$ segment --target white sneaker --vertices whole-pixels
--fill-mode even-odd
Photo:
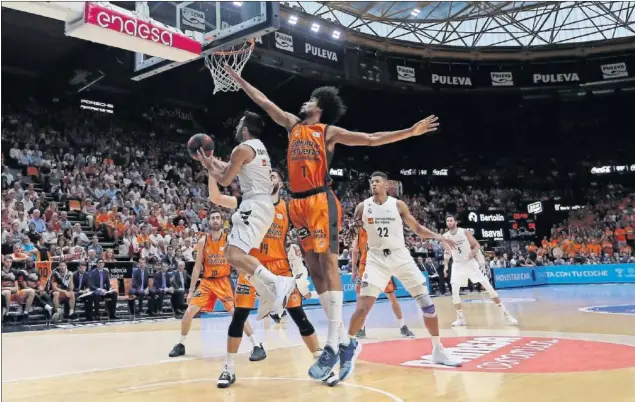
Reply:
[[[276,300],[274,295],[268,292],[263,295],[258,295],[259,305],[257,311],[257,322],[263,319],[271,313],[273,312],[274,305]]]
[[[508,325],[514,325],[514,326],[519,324],[518,320],[513,317],[509,312],[505,312],[503,315],[503,317],[505,321]]]
[[[452,367],[459,367],[463,364],[461,360],[453,357],[441,347],[434,347],[432,353],[432,361],[436,364],[444,365]]]
[[[452,322],[451,326],[453,327],[466,326],[466,320],[463,318],[458,318],[456,321]]]
[[[277,316],[282,316],[283,313],[289,298],[291,294],[296,288],[296,283],[293,277],[279,276],[275,284],[275,302],[273,306],[273,313],[279,315]]]

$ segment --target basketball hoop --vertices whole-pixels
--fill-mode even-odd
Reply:
[[[242,88],[237,84],[224,68],[225,64],[229,65],[238,75],[240,75],[255,46],[255,41],[252,39],[238,45],[233,46],[227,50],[213,53],[205,56],[205,64],[210,71],[214,84],[214,88],[213,95],[220,91],[224,92],[237,91]]]

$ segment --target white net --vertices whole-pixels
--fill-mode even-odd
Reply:
[[[224,67],[225,64],[229,65],[237,74],[241,75],[242,71],[254,48],[255,43],[252,39],[242,44],[234,46],[225,51],[213,53],[205,56],[205,64],[210,71],[214,84],[213,95],[220,91],[224,92],[237,91],[241,89],[240,87],[227,72]]]

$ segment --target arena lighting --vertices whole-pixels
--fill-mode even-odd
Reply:
[[[340,32],[336,30],[334,30],[332,34],[332,38],[337,39],[341,38],[340,37]]]
[[[419,15],[420,11],[420,10],[415,8],[411,13],[411,16],[415,17]]]
[[[311,30],[316,33],[319,31],[320,25],[316,23],[313,23],[311,27]]]
[[[289,18],[288,23],[292,25],[293,25],[297,24],[298,20],[297,16],[291,15]]]
[[[244,2],[239,2],[235,1],[237,2],[233,2],[233,6],[234,5],[238,7],[241,7],[243,3]]]

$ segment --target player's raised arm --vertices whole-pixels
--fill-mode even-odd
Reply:
[[[223,169],[220,164],[216,162],[213,156],[206,156],[202,150],[198,151],[199,160],[208,171],[208,174],[219,184],[225,187],[229,185],[239,172],[241,168],[251,156],[255,153],[251,147],[244,145],[240,145],[232,153],[229,163],[228,162]]]
[[[289,130],[300,120],[297,116],[283,110],[270,100],[259,90],[250,84],[237,73],[229,66],[226,63],[224,67],[228,73],[238,84],[249,97],[253,101],[259,106],[278,124]]]
[[[351,146],[379,146],[400,141],[411,137],[425,134],[431,132],[436,131],[439,125],[437,116],[431,115],[413,125],[413,126],[407,129],[392,131],[369,133],[357,132],[351,131],[335,126],[330,126],[328,130],[328,142],[334,144],[341,144]]]
[[[456,244],[453,240],[446,238],[440,234],[436,233],[425,227],[420,224],[416,219],[410,212],[406,204],[401,200],[397,200],[397,207],[400,215],[403,221],[409,226],[412,231],[422,238],[431,239],[437,240],[450,248],[456,247]]]

